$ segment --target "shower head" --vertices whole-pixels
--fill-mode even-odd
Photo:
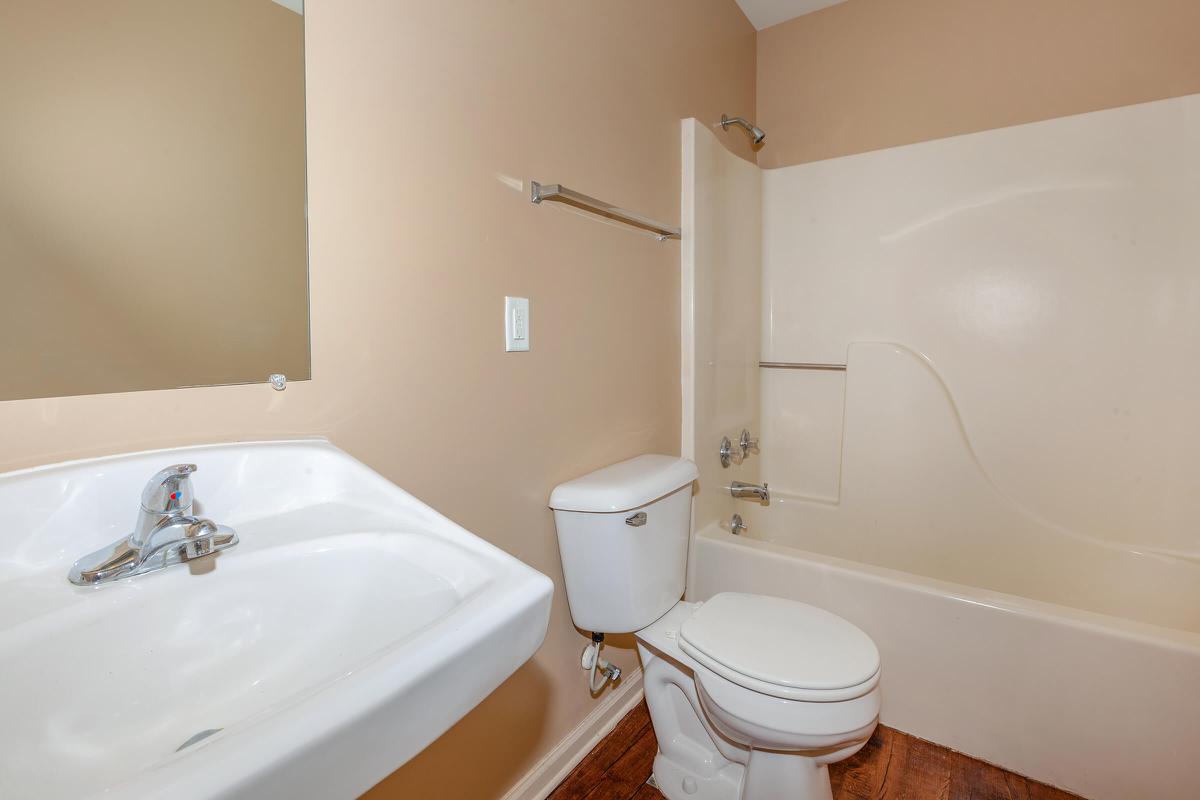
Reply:
[[[752,141],[754,145],[761,145],[765,140],[765,132],[742,117],[729,118],[723,113],[720,124],[725,131],[730,124],[739,125],[748,131],[752,137]]]

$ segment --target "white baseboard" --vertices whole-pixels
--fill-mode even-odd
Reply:
[[[623,674],[620,686],[601,702],[512,788],[503,796],[502,800],[544,800],[603,738],[611,732],[619,721],[640,702],[643,696],[642,672],[639,668]]]

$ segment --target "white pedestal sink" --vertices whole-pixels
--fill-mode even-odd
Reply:
[[[548,578],[464,530],[325,441],[296,441],[193,447],[74,462],[0,475],[0,710],[0,798],[353,798],[408,760],[458,720],[531,656],[544,639],[553,587]],[[85,589],[67,582],[72,561],[127,534],[134,522],[142,486],[157,469],[178,462],[193,462],[197,512],[237,529],[240,544],[208,559]]]

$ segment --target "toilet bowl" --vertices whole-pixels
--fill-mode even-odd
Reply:
[[[830,626],[842,623],[852,638],[861,637],[863,659],[855,672],[853,653],[846,659],[840,686],[833,689],[802,686],[835,676],[834,639],[804,639],[813,652],[823,651],[829,665],[823,677],[797,668],[782,676],[792,685],[776,684],[723,667],[721,675],[688,653],[697,651],[687,636],[690,621],[700,610],[733,606],[740,612],[768,604],[777,612],[792,610],[802,617],[827,614],[814,607],[763,596],[721,594],[704,604],[680,603],[665,616],[636,634],[644,671],[645,695],[661,750],[654,764],[655,781],[668,800],[828,800],[831,796],[827,765],[851,756],[865,744],[876,727],[880,706],[878,654],[866,636],[845,621],[828,614]],[[764,636],[800,636],[804,625],[780,629],[746,620],[745,628]],[[858,680],[864,670],[871,673],[865,680]]]
[[[832,796],[827,766],[860,750],[876,727],[880,706],[880,658],[872,639],[851,623],[817,607],[775,597],[741,593],[721,593],[702,603],[682,602],[690,526],[691,486],[697,475],[695,464],[675,457],[649,455],[619,463],[557,487],[551,497],[571,614],[577,627],[597,633],[635,632],[644,673],[645,695],[660,750],[654,761],[654,779],[667,800],[830,800]]]

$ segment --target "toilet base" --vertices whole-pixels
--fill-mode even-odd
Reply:
[[[750,749],[724,738],[703,715],[692,674],[680,665],[639,645],[643,663],[646,698],[660,749],[654,760],[653,775],[659,791],[669,800],[833,800],[827,762],[841,758],[811,758],[799,754]],[[779,796],[780,786],[787,786],[786,797]]]
[[[677,764],[661,752],[654,759],[653,772],[654,780],[660,792],[669,800],[739,800],[741,793],[742,770],[739,765],[730,765],[725,769],[714,774],[707,775]]]
[[[794,753],[779,753],[768,751],[751,751],[746,778],[741,800],[832,800],[832,789],[827,765],[812,758],[801,756]],[[779,787],[787,787],[785,797],[780,796]]]
[[[682,603],[653,625],[638,633],[638,651],[642,664],[646,700],[659,748],[653,766],[654,782],[667,800],[833,800],[827,764],[845,759],[861,748],[875,727],[875,720],[844,742],[844,747],[818,747],[810,753],[755,750],[722,734],[703,709],[693,665],[675,642],[679,625],[694,608],[693,604]]]
[[[660,792],[669,800],[832,800],[832,789],[827,765],[802,756],[764,751],[755,751],[750,754],[749,769],[736,771],[728,769],[708,777],[674,763],[660,752],[655,758],[653,770],[654,780]],[[779,795],[780,786],[787,786],[785,798]]]
[[[651,650],[639,642],[638,648],[642,663],[646,699],[659,749],[654,761],[653,775],[660,792],[669,800],[741,800],[744,771],[750,750],[723,739],[697,712],[699,701],[694,680],[680,665]]]

